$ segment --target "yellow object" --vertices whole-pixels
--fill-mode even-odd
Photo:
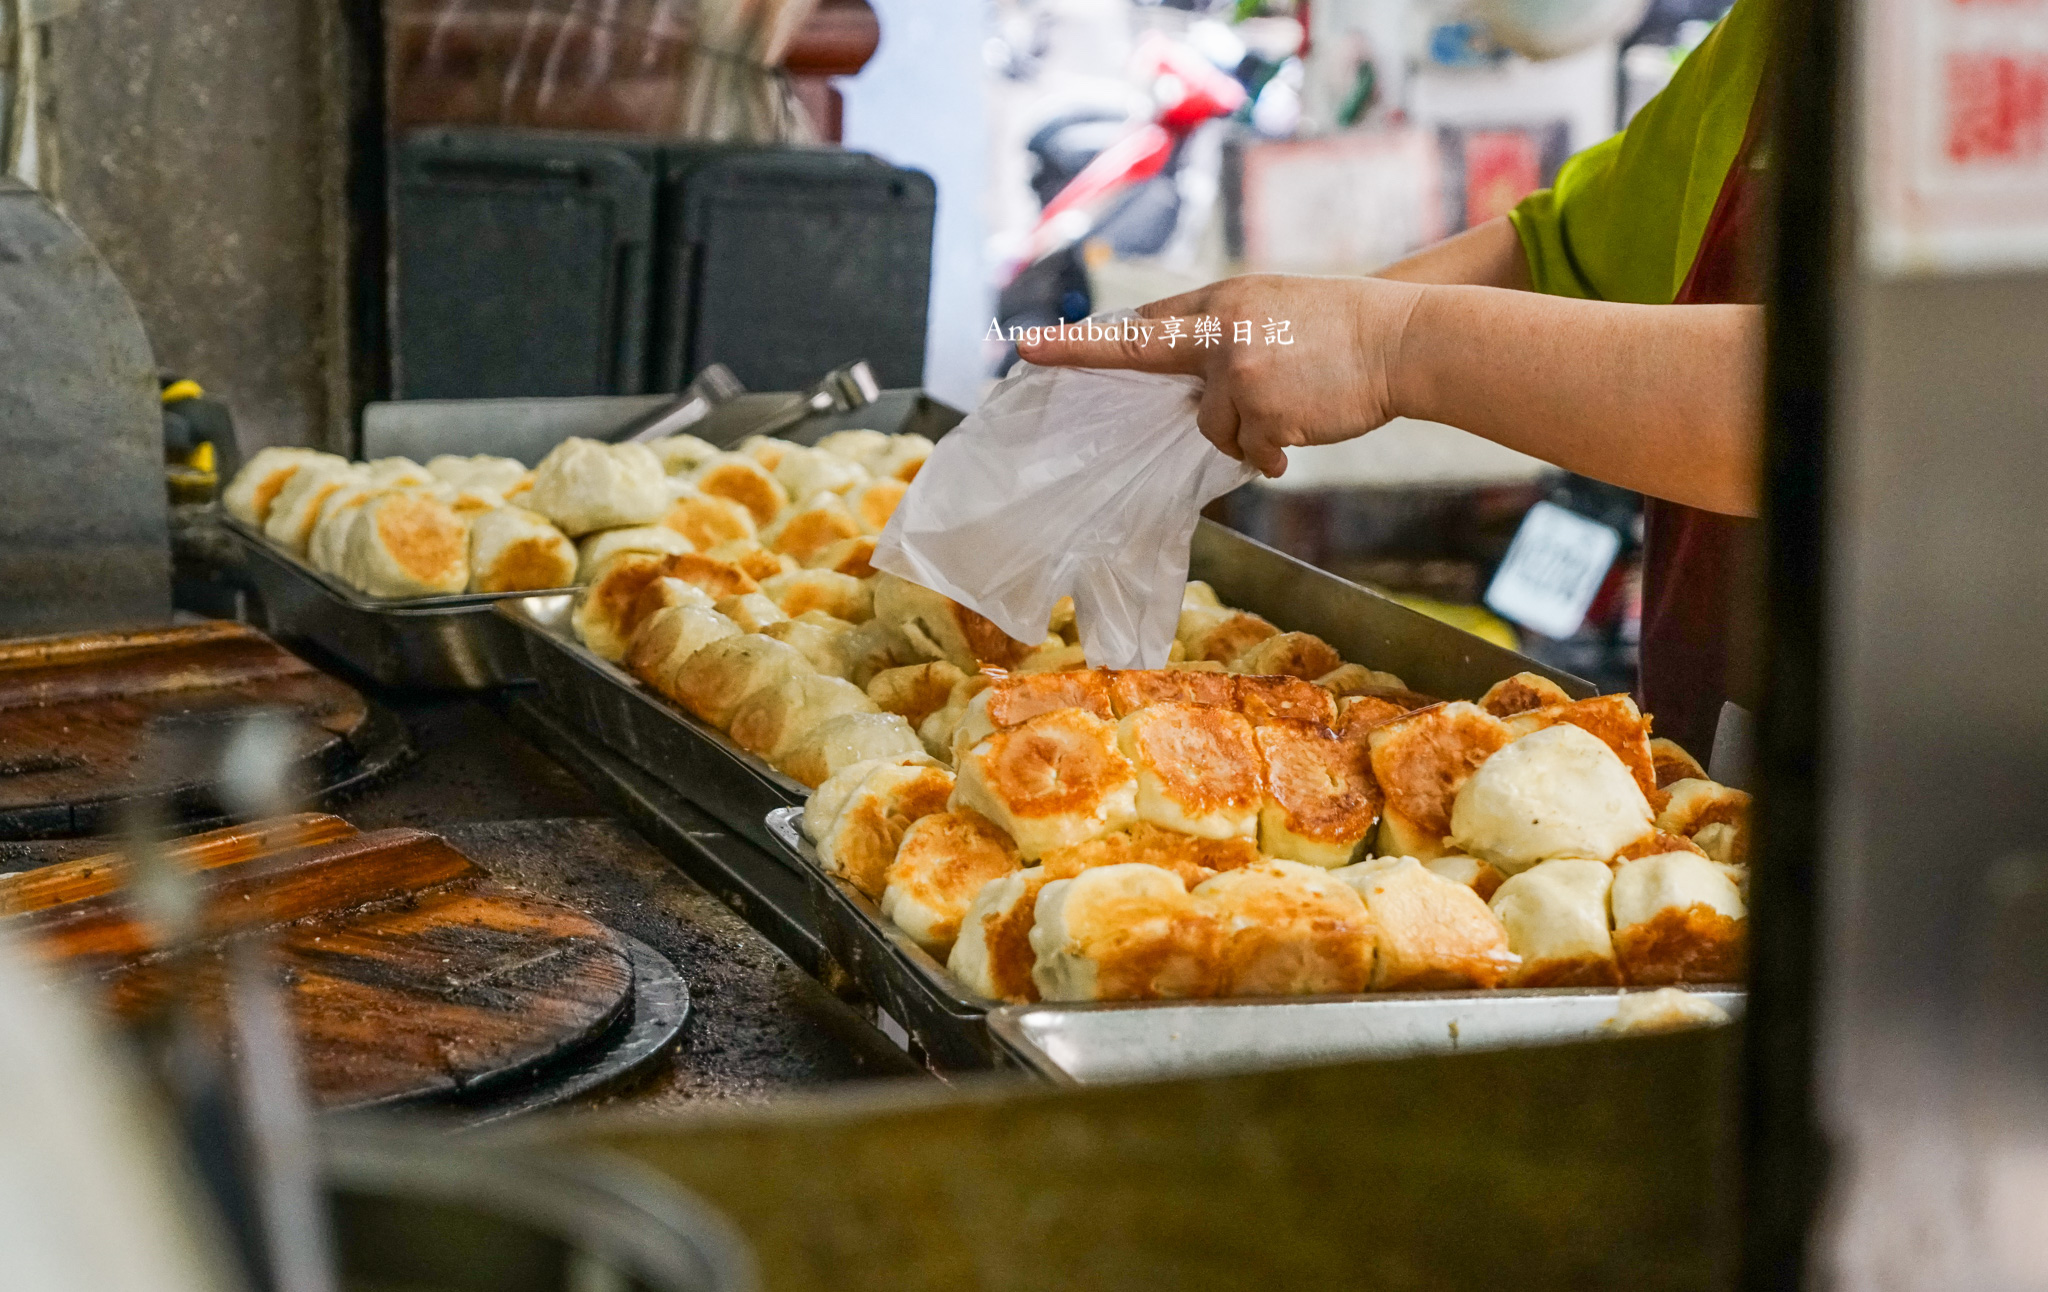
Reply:
[[[201,386],[195,381],[188,379],[181,379],[164,388],[159,399],[164,406],[190,399],[202,397],[204,392]]]
[[[1397,594],[1390,594],[1397,601],[1417,611],[1510,650],[1520,650],[1518,634],[1510,624],[1479,605],[1458,604],[1425,597]]]
[[[188,456],[186,465],[197,471],[211,475],[217,472],[216,458],[213,444],[209,441],[203,441],[195,447]]]

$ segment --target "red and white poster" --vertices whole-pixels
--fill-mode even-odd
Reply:
[[[2048,267],[2048,0],[1868,0],[1856,7],[1863,16],[1864,74],[1861,115],[1865,128],[1864,254],[1873,268],[1886,275]]]

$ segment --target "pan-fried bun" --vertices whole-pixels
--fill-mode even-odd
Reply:
[[[698,468],[690,483],[699,491],[717,497],[727,498],[745,508],[757,526],[767,526],[789,502],[787,494],[766,468],[753,458],[742,453],[725,453]]]
[[[1354,695],[1339,699],[1339,711],[1335,729],[1339,735],[1348,738],[1361,738],[1371,728],[1404,716],[1409,710],[1398,703],[1381,697],[1366,695]]]
[[[829,454],[857,464],[872,471],[873,465],[886,457],[894,441],[889,434],[875,429],[856,428],[833,432],[819,438],[813,447],[817,451]]]
[[[986,672],[963,675],[943,706],[926,717],[918,726],[918,733],[928,751],[950,763],[954,761],[954,739],[973,699],[994,680]]]
[[[662,577],[677,578],[698,588],[715,602],[731,596],[742,595],[760,590],[756,581],[738,566],[707,554],[687,553],[674,555],[662,563]]]
[[[1164,702],[1180,702],[1234,710],[1237,705],[1236,681],[1227,673],[1180,669],[1153,670],[1116,670],[1108,673],[1108,693],[1113,714],[1120,718],[1148,705]]]
[[[944,659],[969,673],[988,667],[1010,669],[1030,653],[1032,647],[1007,636],[991,621],[941,595],[885,572],[879,576],[874,587],[875,616],[899,628],[929,658]]]
[[[785,621],[789,618],[778,605],[761,593],[756,592],[722,598],[715,603],[716,610],[737,622],[747,632],[758,633],[771,625]]]
[[[610,557],[620,552],[629,551],[675,554],[694,550],[689,540],[673,529],[659,524],[651,524],[601,530],[587,534],[577,542],[578,562],[578,581],[587,582]]]
[[[692,714],[722,730],[728,726],[741,704],[755,691],[797,673],[812,672],[808,663],[793,647],[758,634],[743,634],[712,642],[691,656],[674,674],[674,699]]]
[[[957,748],[976,743],[991,732],[1015,726],[1041,714],[1068,708],[1080,709],[1102,719],[1112,716],[1107,684],[1101,671],[1069,671],[1045,674],[1019,674],[993,679],[986,688],[972,698],[952,741]]]
[[[1213,916],[1219,930],[1218,995],[1270,996],[1361,992],[1366,988],[1374,968],[1375,944],[1372,918],[1356,891],[1321,869],[1284,861],[1266,861],[1219,874],[1195,888],[1192,901]]]
[[[707,551],[729,542],[754,539],[756,526],[750,512],[732,499],[706,494],[692,487],[686,487],[675,495],[660,523],[686,538],[695,550]]]
[[[576,595],[570,622],[579,640],[600,657],[611,660],[623,659],[643,615],[659,607],[641,607],[640,597],[663,576],[669,558],[658,553],[629,551],[613,554]]]
[[[1037,899],[1044,886],[1056,877],[1037,867],[1012,872],[984,884],[961,919],[959,933],[946,962],[948,970],[970,990],[982,996],[1011,1003],[1030,1003],[1040,999],[1032,974],[1036,958],[1030,943]]]
[[[877,573],[871,562],[876,543],[873,536],[864,536],[840,540],[816,553],[804,563],[806,568],[825,569],[864,580],[871,580]]]
[[[1695,758],[1676,742],[1667,738],[1655,737],[1648,742],[1658,788],[1667,789],[1678,781],[1688,779],[1708,780],[1707,772]]]
[[[1411,858],[1390,858],[1361,863],[1331,873],[1354,888],[1363,899],[1374,924],[1378,948],[1370,988],[1387,991],[1491,989],[1517,964],[1504,926],[1472,888],[1439,875]]]
[[[1264,766],[1264,799],[1259,818],[1259,848],[1269,856],[1327,868],[1345,866],[1359,859],[1378,819],[1381,794],[1371,775],[1368,755],[1362,742],[1342,741],[1320,724],[1296,721],[1273,721],[1256,729],[1255,736]]]
[[[762,591],[793,618],[811,610],[819,610],[850,623],[858,623],[872,617],[872,593],[868,586],[859,579],[832,571],[805,569],[772,577],[762,582]]]
[[[668,491],[659,460],[642,444],[611,445],[572,436],[551,450],[536,467],[532,486],[523,504],[546,517],[572,539],[600,529],[650,524],[660,519],[668,509]]]
[[[1649,724],[1629,695],[1611,694],[1530,711],[1507,720],[1509,730],[1516,738],[1561,723],[1577,726],[1607,744],[1624,764],[1653,808],[1662,805],[1663,795],[1656,782],[1654,763],[1649,747]]]
[[[1331,694],[1313,683],[1294,677],[1274,675],[1242,675],[1235,679],[1237,709],[1256,726],[1273,720],[1306,720],[1330,727],[1336,720],[1336,703]]]
[[[847,506],[866,534],[879,534],[886,525],[908,488],[907,483],[891,478],[868,481],[856,487],[846,496]]]
[[[307,460],[288,477],[271,502],[262,528],[267,538],[297,555],[304,556],[327,499],[337,492],[363,483],[362,472],[340,459],[323,459]]]
[[[819,673],[837,678],[845,658],[841,640],[852,631],[851,625],[818,611],[809,611],[798,617],[785,619],[767,625],[759,630],[764,635],[794,646]]]
[[[932,453],[934,446],[931,440],[921,435],[912,433],[895,435],[888,451],[872,464],[870,469],[878,476],[888,476],[909,483],[913,481],[924,463]]]
[[[1173,871],[1189,889],[1220,872],[1258,863],[1263,859],[1252,840],[1243,836],[1220,839],[1203,838],[1172,831],[1142,821],[1127,829],[1068,847],[1049,850],[1041,861],[1045,870],[1055,877],[1069,877],[1096,866],[1138,863]]]
[[[1743,865],[1748,862],[1751,798],[1747,793],[1703,779],[1683,779],[1668,788],[1669,800],[1655,821],[1658,829],[1693,840],[1713,859],[1724,864]]]
[[[936,761],[925,754],[915,731],[898,715],[876,712],[847,713],[827,719],[803,734],[778,762],[779,769],[807,786],[819,785],[845,767],[864,761],[880,758],[911,759],[936,766]]]
[[[734,540],[706,553],[709,557],[732,564],[757,582],[793,571],[800,567],[791,557],[765,549],[754,540]]]
[[[743,439],[735,447],[736,452],[750,457],[772,473],[779,467],[786,456],[799,447],[790,441],[761,434],[754,434]]]
[[[945,706],[955,687],[966,675],[944,660],[927,663],[888,669],[875,674],[866,687],[867,692],[881,709],[902,716],[914,727]]]
[[[647,447],[653,452],[667,474],[671,476],[684,475],[694,471],[720,454],[721,450],[701,438],[687,434],[680,434],[648,442]]]
[[[673,698],[676,673],[693,654],[716,641],[741,634],[741,629],[728,618],[702,606],[678,605],[658,609],[636,630],[623,661],[628,670],[657,692]]]
[[[1625,862],[1616,869],[1610,896],[1616,953],[1628,981],[1642,985],[1739,981],[1742,977],[1746,910],[1737,884],[1720,865],[1690,852],[1673,852]]]
[[[1483,901],[1489,901],[1507,876],[1489,862],[1460,854],[1451,854],[1422,863],[1431,872],[1443,878],[1463,885],[1470,889]]]
[[[1325,676],[1344,664],[1339,652],[1315,635],[1299,632],[1285,632],[1263,639],[1229,662],[1230,671],[1244,674],[1289,676],[1309,681]]]
[[[1047,638],[1045,642],[1019,662],[1013,670],[1013,674],[1081,672],[1087,669],[1085,648],[1077,643],[1068,643],[1055,635]]]
[[[1171,830],[1208,838],[1257,837],[1261,804],[1263,763],[1251,726],[1242,716],[1227,710],[1169,702],[1145,707],[1123,718],[1118,727],[1118,746],[1137,774],[1136,809],[1141,819]]]
[[[1223,609],[1222,601],[1211,585],[1202,580],[1190,580],[1184,585],[1182,605],[1183,610],[1199,608]]]
[[[1050,1001],[1116,1000],[1205,997],[1217,993],[1220,933],[1216,919],[1189,895],[1177,876],[1157,867],[1129,864],[1091,868],[1072,878],[1055,880],[1040,889],[1029,939],[1035,954],[1033,977],[1042,999]]]
[[[884,765],[868,773],[827,827],[816,845],[821,867],[875,900],[882,895],[886,870],[893,861],[905,832],[920,818],[946,810],[954,778],[941,768]]]
[[[751,693],[735,711],[728,731],[736,744],[773,762],[787,754],[804,734],[826,720],[847,713],[875,713],[874,706],[862,690],[843,680],[808,671],[794,672]]]
[[[526,591],[568,587],[573,582],[577,567],[577,551],[568,538],[538,514],[518,507],[506,506],[481,514],[471,521],[469,534],[470,592]]]
[[[1017,727],[995,733],[971,748],[960,761],[956,805],[975,809],[1003,828],[1016,840],[1023,856],[1034,860],[1049,849],[1077,843],[1136,822],[1137,778],[1117,746],[1117,728],[1081,710],[1065,709],[1038,716]]]
[[[1620,985],[1621,975],[1609,930],[1608,899],[1613,874],[1605,862],[1580,859],[1562,859],[1543,862],[1506,880],[1495,894],[1489,906],[1508,931],[1509,948],[1522,962],[1510,977],[1510,985],[1524,987]]]
[[[882,915],[915,940],[924,951],[944,961],[950,953],[972,901],[987,883],[1022,868],[1011,839],[977,812],[938,812],[912,823],[884,875],[884,890],[879,904]]]
[[[1189,659],[1211,660],[1226,664],[1242,655],[1259,642],[1278,634],[1278,629],[1258,616],[1225,608],[1196,607],[1182,610],[1176,636]]]
[[[1479,701],[1480,707],[1498,717],[1505,718],[1518,714],[1551,706],[1569,704],[1572,698],[1557,684],[1539,674],[1521,672],[1494,684]]]
[[[935,762],[923,754],[912,753],[857,760],[841,767],[815,785],[803,809],[801,827],[803,835],[814,844],[821,840],[859,787],[871,773],[882,766],[938,766]]]
[[[1381,856],[1411,856],[1423,861],[1445,854],[1454,799],[1473,771],[1509,741],[1501,721],[1468,702],[1452,702],[1411,712],[1404,717],[1370,727],[1366,733],[1373,774],[1384,795],[1381,824],[1374,848]]]
[[[1397,675],[1371,669],[1359,664],[1346,663],[1315,679],[1316,683],[1340,699],[1348,696],[1403,692],[1407,690],[1404,682]],[[1407,705],[1403,708],[1421,707],[1418,705]]]
[[[760,541],[771,550],[784,554],[802,563],[840,541],[859,536],[863,530],[842,499],[831,493],[822,493],[784,514],[761,531]]]
[[[347,465],[339,456],[305,448],[272,446],[260,450],[238,471],[222,494],[222,507],[232,516],[246,524],[260,528],[266,523],[273,503],[295,473],[303,467],[323,462]]]
[[[1511,742],[1481,764],[1458,792],[1451,816],[1451,838],[1465,852],[1490,861],[1511,875],[1542,861],[1558,858],[1608,859],[1651,830],[1652,816],[1647,802],[1625,766],[1601,740],[1573,724],[1557,724]]]
[[[443,502],[420,494],[389,493],[370,499],[358,512],[350,532],[343,563],[343,576],[355,587],[376,597],[411,597],[462,592],[469,582],[468,525]]]
[[[811,499],[820,493],[843,494],[870,479],[869,473],[860,464],[840,456],[792,445],[770,469],[791,498],[800,502]]]

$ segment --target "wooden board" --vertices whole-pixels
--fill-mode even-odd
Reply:
[[[45,958],[97,983],[116,1015],[131,1020],[151,1015],[180,983],[203,1018],[222,1018],[229,948],[235,938],[262,937],[300,1043],[307,1082],[318,1107],[337,1109],[407,1102],[485,1088],[580,1049],[605,1033],[629,1003],[634,977],[624,944],[605,926],[561,904],[496,883],[439,837],[405,828],[360,834],[333,818],[310,815],[195,837],[173,854],[197,876],[205,894],[203,948],[183,970],[168,964],[118,886],[127,864],[118,857],[92,858],[0,881],[0,905],[9,926]]]
[[[105,810],[126,799],[166,794],[191,799],[202,796],[213,772],[212,759],[202,752],[218,745],[238,715],[252,708],[283,710],[295,717],[295,759],[324,782],[344,773],[354,757],[349,742],[370,718],[364,697],[242,624],[211,622],[149,631],[0,642],[0,835],[19,836],[75,832],[107,824]],[[165,742],[184,737],[189,753],[171,755]]]

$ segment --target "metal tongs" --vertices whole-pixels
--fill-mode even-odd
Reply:
[[[607,437],[611,443],[642,443],[679,434],[708,417],[718,406],[745,392],[745,387],[727,366],[715,362],[706,365],[677,398],[631,420]]]
[[[709,365],[677,399],[642,415],[607,437],[612,443],[643,442],[689,431],[721,449],[729,449],[752,435],[777,435],[815,415],[845,413],[874,403],[880,394],[879,385],[867,361],[857,360],[833,369],[808,388],[794,393],[745,393],[736,378],[720,364]]]
[[[751,435],[774,435],[816,415],[849,412],[875,402],[880,393],[879,384],[866,360],[857,360],[833,369],[812,386],[788,399],[780,406],[741,426],[721,428],[718,434],[704,437],[720,447],[728,447]]]

